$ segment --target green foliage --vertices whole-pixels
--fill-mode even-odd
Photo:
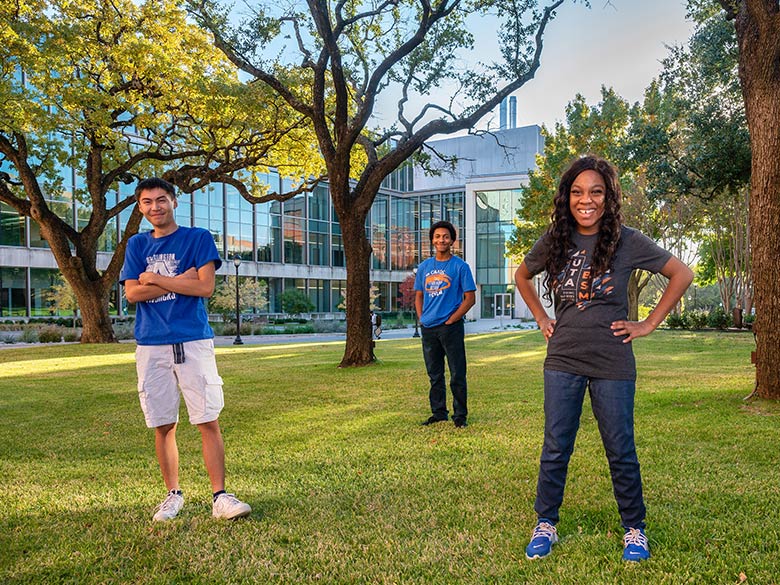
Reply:
[[[43,298],[46,302],[51,303],[51,312],[61,314],[71,312],[75,314],[78,309],[78,301],[69,283],[61,278],[47,290],[43,291]]]
[[[288,334],[308,334],[315,333],[315,329],[313,325],[309,324],[303,324],[295,325],[289,324],[284,327],[283,333]]]
[[[80,336],[78,332],[72,329],[68,329],[64,331],[62,338],[64,342],[74,342],[79,341]]]
[[[311,137],[310,127],[280,98],[262,84],[247,84],[239,78],[236,67],[214,46],[210,35],[191,21],[181,0],[117,0],[109,3],[90,0],[25,0],[1,4],[0,21],[0,164],[9,177],[0,183],[0,201],[39,224],[63,275],[87,306],[97,307],[84,316],[90,326],[88,342],[113,341],[105,301],[119,274],[126,240],[137,231],[140,219],[129,185],[140,177],[161,176],[173,182],[185,195],[207,187],[212,182],[227,182],[253,202],[272,198],[259,176],[273,166],[296,185],[323,174],[321,156]],[[97,254],[120,214],[133,208],[133,213],[124,215],[122,241],[112,247],[117,255],[104,272],[97,269]],[[77,227],[71,226],[75,204],[78,215]],[[264,105],[255,111],[248,106],[255,103]],[[72,170],[79,179],[73,187]]]
[[[557,123],[553,131],[544,128],[545,145],[543,154],[537,157],[537,169],[529,173],[529,182],[522,190],[522,207],[518,210],[514,231],[507,246],[508,255],[521,259],[548,226],[553,208],[553,201],[561,175],[576,156],[589,153],[604,157],[618,167],[623,195],[623,213],[626,223],[655,239],[666,239],[673,243],[689,233],[685,224],[680,221],[684,211],[693,216],[696,208],[688,203],[676,205],[664,205],[648,197],[648,175],[645,168],[638,164],[634,152],[637,132],[644,131],[639,121],[651,115],[650,104],[631,106],[611,88],[602,87],[600,103],[592,106],[587,104],[584,97],[578,94],[567,106],[565,123]]]
[[[228,276],[219,281],[212,296],[209,300],[209,311],[222,315],[224,321],[235,319],[236,309],[236,276]],[[260,312],[268,306],[267,291],[267,283],[264,279],[257,281],[252,278],[241,277],[239,281],[239,309],[241,313],[254,310]]]
[[[684,311],[685,318],[689,328],[695,330],[702,329],[708,325],[708,320],[709,313],[701,310]]]
[[[732,325],[732,319],[731,315],[725,312],[720,306],[710,311],[707,317],[707,323],[709,327],[720,329],[726,329]]]
[[[314,303],[311,300],[303,291],[296,289],[287,289],[281,294],[280,299],[283,311],[289,314],[294,315],[311,312],[315,307]]]
[[[688,328],[688,322],[687,317],[685,313],[679,313],[673,312],[668,314],[665,321],[667,327],[674,329],[684,329]]]

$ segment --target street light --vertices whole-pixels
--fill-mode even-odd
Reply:
[[[413,309],[415,321],[415,329],[412,337],[415,338],[419,338],[420,334],[418,328],[418,317],[416,307],[416,299],[414,305]],[[417,269],[418,268],[414,268],[413,273],[416,280]],[[415,293],[415,300],[416,298],[416,291]]]
[[[241,258],[236,254],[234,257],[233,261],[236,271],[236,321],[237,333],[233,345],[242,345],[243,343],[240,334],[241,319],[240,314],[239,280],[238,279],[239,267],[241,263]]]

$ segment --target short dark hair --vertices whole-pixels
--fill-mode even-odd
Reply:
[[[154,177],[142,180],[138,183],[135,189],[135,198],[138,199],[143,191],[159,188],[163,190],[170,195],[174,199],[176,199],[176,191],[174,185],[163,179]]]
[[[429,234],[429,239],[432,243],[435,230],[440,228],[444,228],[448,230],[450,234],[451,238],[453,242],[457,239],[457,233],[455,228],[452,223],[445,220],[441,220],[436,222],[430,227]]]

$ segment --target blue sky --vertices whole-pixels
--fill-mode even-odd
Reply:
[[[546,35],[541,67],[534,78],[516,93],[518,100],[518,126],[533,124],[544,124],[551,128],[556,120],[563,120],[565,106],[578,92],[584,94],[589,104],[599,101],[601,85],[611,86],[631,103],[641,100],[644,90],[661,71],[660,60],[669,54],[666,45],[685,44],[692,31],[692,24],[685,20],[685,0],[598,0],[592,0],[590,9],[568,2],[559,10],[557,18],[550,24]],[[491,126],[499,122],[497,116]]]

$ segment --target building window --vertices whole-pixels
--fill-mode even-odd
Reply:
[[[27,303],[26,282],[27,276],[25,268],[14,268],[2,267],[0,270],[0,317],[26,316],[27,312]]]
[[[227,258],[233,258],[238,256],[244,260],[253,260],[253,253],[253,215],[252,204],[242,197],[236,188],[227,184],[225,188],[227,219],[227,230],[225,237],[227,248]]]
[[[387,233],[388,225],[388,214],[387,210],[388,204],[387,197],[378,195],[375,200],[370,213],[371,220],[370,233],[370,240],[373,252],[372,265],[373,269],[388,269],[388,237]]]
[[[21,216],[11,207],[3,203],[0,203],[0,245],[7,246],[25,246],[25,218]]]
[[[304,264],[307,260],[303,257],[306,244],[306,230],[305,207],[306,199],[305,194],[297,196],[290,200],[284,202],[283,230],[284,246],[284,262],[291,264]]]

